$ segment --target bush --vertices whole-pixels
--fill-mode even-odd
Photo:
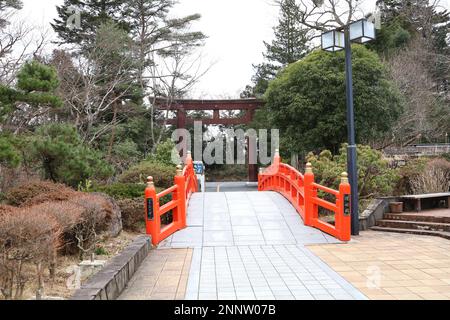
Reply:
[[[155,154],[151,155],[150,157],[150,161],[163,164],[167,166],[173,167],[182,162],[176,149],[176,145],[175,144],[172,140],[169,139],[162,143],[157,146]]]
[[[424,170],[413,176],[410,180],[412,190],[414,194],[433,193],[447,192],[450,191],[450,162],[444,159],[433,159],[425,165]]]
[[[116,183],[114,184],[99,186],[95,186],[92,190],[104,193],[114,198],[121,210],[123,228],[130,231],[140,231],[145,221],[144,200],[145,184],[132,184]],[[160,205],[164,205],[172,200],[171,194],[161,198]],[[165,188],[157,188],[157,192],[161,192]],[[166,223],[170,217],[165,220],[163,218],[163,223]]]
[[[130,140],[125,140],[127,141],[117,143],[113,146],[111,154],[109,158],[109,163],[111,163],[115,169],[116,173],[119,174],[123,172],[129,168],[133,164],[137,163],[139,160],[141,155],[139,151],[138,152],[138,147],[136,143]]]
[[[5,194],[5,202],[10,205],[15,207],[28,206],[41,203],[48,201],[58,201],[67,200],[75,191],[62,184],[59,184],[48,181],[31,181],[10,190]]]
[[[70,200],[45,202],[22,209],[27,211],[30,216],[44,214],[53,217],[60,227],[62,232],[62,251],[66,254],[72,254],[77,253],[82,260],[86,254],[93,252],[99,234],[108,229],[112,218],[112,209],[108,201],[104,198],[98,195],[91,195],[74,192]]]
[[[401,178],[396,187],[396,195],[409,194],[435,193],[437,192],[448,192],[450,188],[450,161],[448,161],[444,158],[421,158],[408,161],[407,165],[399,169],[399,173]]]
[[[75,128],[69,125],[55,124],[39,127],[35,135],[30,138],[30,158],[35,161],[38,162],[43,173],[44,178],[56,182],[61,182],[76,188],[79,183],[88,179],[97,179],[102,180],[109,177],[113,174],[113,170],[106,162],[102,160],[102,155],[97,151],[89,147],[84,145],[80,137]]]
[[[0,136],[0,166],[11,167],[16,167],[21,163],[22,159],[17,149],[14,145],[14,141],[15,139],[10,137],[4,136]]]
[[[118,204],[121,209],[122,215],[122,221],[124,229],[131,231],[141,231],[143,226],[145,222],[144,200],[142,196],[141,198],[127,199],[122,199],[118,200]]]
[[[43,290],[43,267],[50,265],[55,258],[55,253],[59,245],[59,240],[60,232],[59,225],[53,217],[43,212],[32,212],[22,209],[18,209],[8,214],[4,214],[0,215],[0,291],[3,295],[5,299],[21,299],[25,286],[29,280],[24,273],[26,265],[31,264],[36,267],[36,277],[38,284],[38,291]]]
[[[358,178],[360,199],[363,200],[371,199],[376,197],[392,195],[394,188],[398,181],[399,177],[396,171],[389,168],[388,162],[384,160],[381,153],[372,149],[368,146],[363,146],[359,145],[357,150],[358,158]],[[322,152],[319,156],[312,154],[308,154],[308,161],[312,163],[314,170],[316,181],[320,184],[338,189],[342,172],[347,172],[347,146],[343,145],[338,155],[333,156],[331,152],[327,150]]]
[[[99,233],[109,229],[110,235],[114,236],[119,233],[122,228],[120,218],[120,210],[113,199],[109,199],[107,195],[97,194],[88,194],[75,191],[63,185],[54,183],[47,181],[32,182],[11,190],[6,196],[7,202],[10,206],[4,206],[0,211],[7,212],[18,208],[10,207],[12,206],[26,208],[30,215],[44,213],[56,218],[63,231],[63,236],[64,252],[70,254],[80,251],[76,235],[78,230],[91,223],[92,219],[96,220],[95,232]],[[92,239],[86,240],[86,236],[78,236],[83,244],[89,249],[83,249],[87,252],[91,247],[91,243]]]
[[[413,194],[413,192],[411,184],[411,180],[424,171],[426,165],[429,159],[425,158],[419,158],[417,159],[411,160],[407,162],[406,166],[399,168],[399,174],[400,178],[395,188],[395,195]]]
[[[162,188],[168,188],[174,185],[174,177],[176,173],[176,169],[174,165],[170,166],[163,164],[149,161],[145,161],[131,168],[122,174],[119,178],[119,182],[124,183],[140,183],[145,184],[148,176],[153,176],[154,180],[156,186]]]
[[[13,212],[16,208],[11,206],[5,205],[0,205],[0,215],[4,214],[8,214]]]
[[[443,154],[442,157],[443,158],[448,161],[450,161],[450,153],[445,153],[447,154]]]
[[[115,184],[101,185],[97,185],[92,187],[90,191],[95,192],[99,192],[104,193],[117,200],[122,199],[128,199],[139,198],[143,199],[143,197],[146,186],[145,184],[131,183],[113,183]]]

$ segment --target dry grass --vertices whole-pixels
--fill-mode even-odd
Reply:
[[[448,192],[450,189],[450,162],[443,159],[435,159],[429,162],[428,162],[423,171],[413,177],[410,182],[414,194],[433,193]]]
[[[52,280],[48,271],[45,272],[43,277],[44,287],[44,295],[48,297],[55,297],[69,299],[74,293],[76,289],[71,286],[74,270],[77,266],[79,262],[78,256],[58,256],[56,270],[54,279]],[[102,260],[109,260],[123,251],[139,234],[127,232],[122,232],[117,238],[109,239],[103,239],[96,245],[104,250],[101,250],[108,254],[101,256],[97,256],[97,259]],[[37,287],[35,282],[29,282],[24,289],[22,300],[31,299],[35,299],[35,296]],[[26,276],[33,277],[35,269],[28,267],[24,272]]]

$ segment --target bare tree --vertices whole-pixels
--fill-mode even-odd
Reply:
[[[320,36],[322,32],[345,26],[357,18],[363,17],[364,13],[360,7],[360,1],[356,0],[300,0],[296,2],[300,9],[301,13],[299,17],[299,23],[309,30],[309,36],[311,40]],[[279,4],[280,0],[276,0]]]
[[[56,66],[61,82],[60,93],[71,114],[75,119],[75,124],[86,142],[92,143],[105,134],[111,131],[120,122],[115,115],[110,122],[102,122],[102,117],[105,113],[113,112],[116,116],[119,108],[124,108],[126,95],[130,94],[133,84],[133,75],[135,54],[133,43],[120,31],[109,25],[101,28],[94,48],[83,56],[77,55],[75,62],[69,54],[59,51],[54,52],[52,64]]]
[[[21,66],[25,61],[42,56],[45,49],[49,41],[50,34],[48,28],[31,25],[22,19],[18,17],[17,10],[22,9],[22,2],[18,0],[0,0],[0,84],[6,85],[10,85],[15,81],[15,77]]]
[[[200,32],[191,30],[192,24],[200,19],[200,15],[194,14],[179,18],[169,18],[168,14],[177,1],[171,0],[158,0],[154,1],[144,0],[132,0],[129,4],[130,9],[128,15],[132,21],[131,25],[135,26],[132,30],[132,36],[137,45],[138,51],[138,79],[142,92],[151,98],[144,102],[148,105],[148,110],[151,116],[151,137],[153,152],[165,133],[165,124],[170,112],[160,113],[155,109],[155,97],[163,97],[167,99],[167,103],[170,107],[174,99],[184,96],[209,68],[202,67],[201,55],[194,54],[195,49],[201,47],[204,43],[205,35]],[[156,117],[163,122],[162,127],[156,125]],[[157,134],[157,129],[161,129]]]
[[[151,130],[153,145],[152,152],[154,152],[166,133],[166,125],[171,113],[174,102],[177,99],[183,98],[198,82],[210,69],[213,65],[204,66],[202,62],[202,57],[201,52],[195,55],[188,49],[180,45],[181,46],[174,46],[170,55],[160,57],[157,63],[149,70],[151,75],[151,93],[149,97],[150,109],[152,113],[151,124],[152,130]],[[156,112],[156,102],[157,98],[165,98],[165,103],[166,111],[162,113]],[[162,123],[161,129],[157,136],[155,130],[156,122]]]

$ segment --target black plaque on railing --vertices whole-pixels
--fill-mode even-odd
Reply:
[[[345,195],[344,198],[344,216],[349,216],[351,215],[350,202],[350,195]]]
[[[150,221],[154,219],[154,212],[153,199],[151,198],[147,198],[147,217]]]

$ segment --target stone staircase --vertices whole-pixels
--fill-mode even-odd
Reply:
[[[371,230],[378,231],[402,233],[423,235],[436,236],[450,240],[450,217],[428,216],[417,214],[391,214],[389,213],[384,215],[384,219],[377,221],[376,226],[372,227]]]

